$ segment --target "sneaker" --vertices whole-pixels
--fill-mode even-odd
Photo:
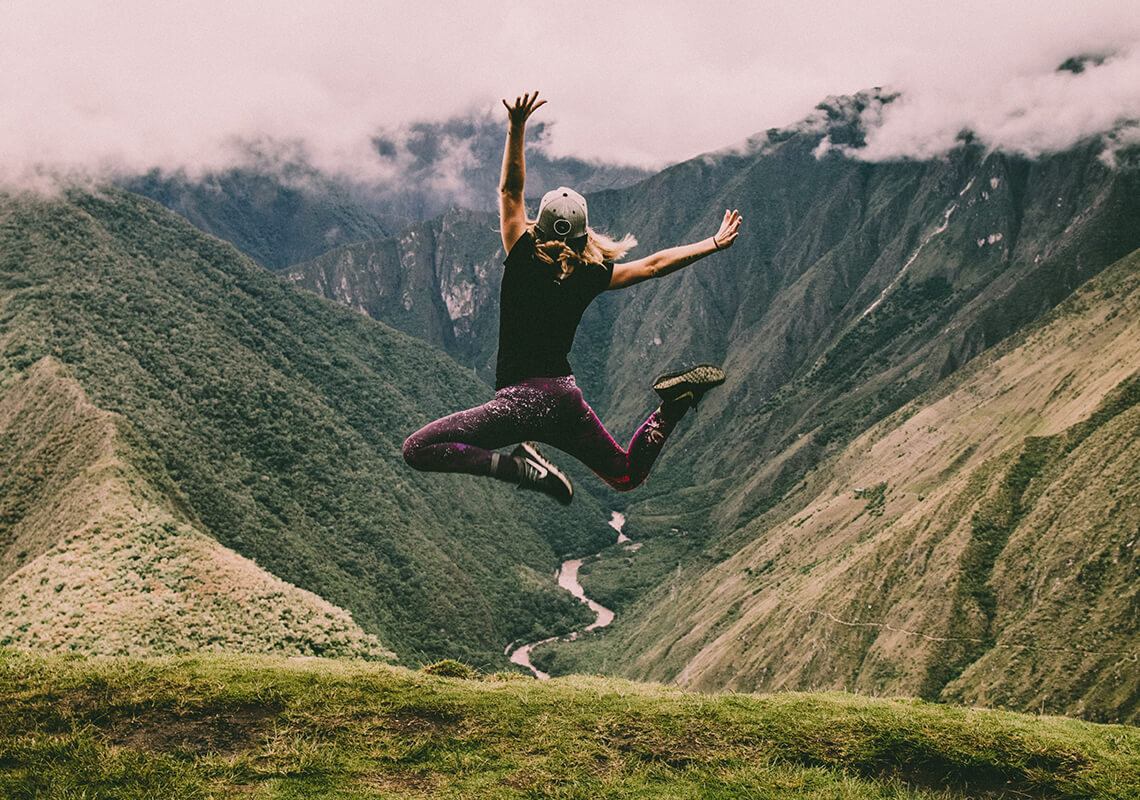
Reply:
[[[543,492],[551,496],[563,505],[570,505],[573,495],[573,488],[568,478],[538,450],[534,442],[523,442],[516,447],[512,455],[518,462],[520,479],[519,488]]]
[[[661,398],[664,403],[676,408],[696,407],[705,392],[723,383],[726,377],[725,373],[720,367],[709,364],[703,364],[677,372],[664,374],[657,378],[653,385],[653,389]]]

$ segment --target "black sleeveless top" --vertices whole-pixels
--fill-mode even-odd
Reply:
[[[572,371],[567,357],[583,313],[595,297],[608,287],[612,274],[613,264],[579,266],[569,276],[561,277],[558,263],[548,264],[538,258],[533,234],[526,232],[517,241],[506,258],[500,294],[499,342],[496,375],[496,390],[532,378],[570,376]]]

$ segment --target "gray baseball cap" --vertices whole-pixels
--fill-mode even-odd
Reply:
[[[587,235],[587,204],[585,198],[569,187],[560,187],[544,194],[540,205],[536,228],[543,239],[574,240]]]

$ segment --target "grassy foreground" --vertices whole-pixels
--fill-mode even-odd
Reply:
[[[362,662],[205,656],[145,660],[45,657],[0,650],[0,798],[330,798],[334,797],[555,798],[954,798],[961,797],[1140,798],[1140,729],[841,694],[703,695],[610,679],[577,677],[542,683],[516,675],[453,678]]]

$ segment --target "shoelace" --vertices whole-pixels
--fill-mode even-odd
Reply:
[[[520,468],[520,475],[522,479],[519,485],[528,485],[535,484],[544,479],[548,476],[549,472],[545,467],[528,459],[523,459]]]

